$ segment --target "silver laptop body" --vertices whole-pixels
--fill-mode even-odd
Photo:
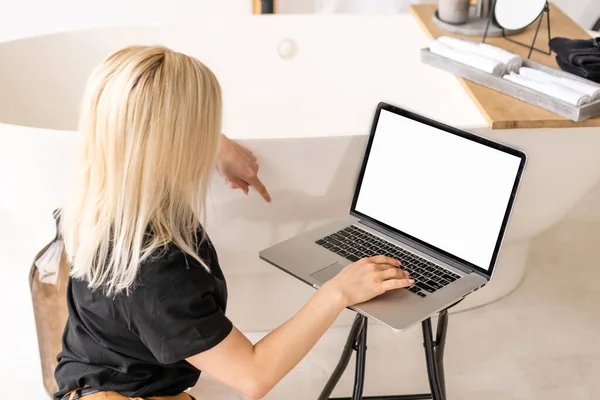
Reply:
[[[449,306],[482,287],[491,279],[526,162],[526,155],[520,151],[385,103],[380,103],[377,108],[357,183],[349,216],[301,234],[260,252],[262,259],[315,288],[319,287],[332,278],[345,266],[361,258],[382,254],[400,260],[415,282],[412,287],[388,292],[367,302],[353,306],[354,310],[398,330],[404,330]]]

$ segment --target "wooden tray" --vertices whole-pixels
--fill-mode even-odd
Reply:
[[[547,110],[576,122],[583,121],[600,115],[600,98],[581,106],[576,106],[534,90],[480,70],[433,53],[426,48],[421,50],[421,62],[439,68],[468,80]],[[584,78],[523,58],[523,66],[539,70],[553,75],[589,83]]]

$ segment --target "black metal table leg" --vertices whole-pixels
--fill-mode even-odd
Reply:
[[[363,321],[361,330],[360,330],[357,343],[358,345],[356,349],[356,361],[355,374],[353,400],[363,400],[363,396],[365,373],[365,368],[367,344],[367,335],[368,321],[366,317],[362,316]]]
[[[436,352],[435,345],[432,334],[432,330],[431,319],[429,318],[422,322],[422,329],[426,360],[426,364],[428,375],[430,388],[433,400],[444,400],[441,393],[438,366],[435,353]]]
[[[352,326],[341,358],[333,373],[319,397],[319,400],[426,400],[430,399],[437,400],[446,400],[445,376],[443,362],[448,322],[448,310],[460,303],[464,298],[459,300],[439,313],[436,337],[433,341],[431,318],[426,319],[422,323],[423,339],[426,361],[431,393],[419,394],[376,396],[362,396],[364,385],[364,374],[366,361],[367,337],[367,317],[357,314]],[[357,354],[353,398],[329,398],[331,394],[349,363],[353,349]]]
[[[357,314],[352,325],[345,345],[341,357],[332,374],[321,393],[318,400],[329,400],[330,396],[348,365],[353,351],[357,348],[357,343],[362,325],[367,320],[361,314]]]
[[[442,398],[445,400],[446,398],[445,376],[443,360],[444,356],[446,338],[448,323],[448,312],[446,309],[439,313],[437,327],[437,331],[435,343],[435,354],[437,369],[439,385]]]
[[[367,328],[368,322],[367,317],[357,314],[351,328],[343,351],[339,361],[318,399],[323,400],[425,400],[429,399],[438,400],[446,400],[445,378],[443,361],[448,321],[448,314],[447,309],[440,312],[438,320],[436,339],[433,339],[431,319],[427,319],[422,322],[423,340],[431,394],[420,394],[378,396],[363,396],[365,373],[367,342]],[[353,351],[357,352],[353,394],[353,398],[329,398],[348,365]]]
[[[357,314],[351,328],[339,361],[332,374],[320,395],[318,400],[427,400],[431,399],[438,400],[446,400],[443,396],[439,376],[438,365],[443,365],[443,343],[441,349],[441,356],[437,357],[436,345],[431,332],[431,319],[423,320],[423,335],[427,365],[432,393],[383,396],[363,396],[367,345],[367,317]],[[333,391],[350,362],[352,351],[356,351],[356,366],[354,378],[353,397],[342,397],[330,398]],[[445,328],[440,327],[438,322],[438,338],[442,339],[442,344],[445,340]],[[447,324],[447,314],[440,322]]]

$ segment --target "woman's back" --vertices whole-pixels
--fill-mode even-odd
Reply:
[[[60,389],[54,398],[59,399],[74,388],[88,386],[106,391],[118,392],[130,397],[174,396],[194,385],[201,373],[184,359],[207,349],[219,342],[230,333],[232,325],[225,316],[227,293],[225,281],[215,251],[207,238],[199,247],[198,253],[210,268],[211,272],[173,245],[169,245],[150,258],[141,266],[136,283],[130,294],[120,293],[109,297],[101,290],[91,290],[86,282],[71,278],[67,292],[69,315],[63,339],[63,351],[58,355],[59,363],[55,375]]]

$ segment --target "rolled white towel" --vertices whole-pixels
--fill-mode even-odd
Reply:
[[[518,72],[522,66],[523,62],[523,58],[520,56],[498,47],[485,43],[478,43],[479,48],[483,53],[489,57],[497,60],[503,62],[506,66],[508,72]]]
[[[519,74],[527,78],[544,82],[553,82],[567,87],[578,92],[588,95],[592,101],[595,100],[600,99],[600,85],[590,81],[590,83],[583,82],[565,77],[553,75],[542,71],[527,67],[523,67],[519,69]]]
[[[587,83],[583,82],[577,80],[564,77],[560,77],[561,79],[561,83],[566,86],[577,91],[584,93],[591,97],[592,101],[600,99],[600,85],[597,86],[594,82]]]
[[[455,49],[464,51],[473,52],[478,52],[478,43],[468,40],[455,38],[447,36],[441,36],[436,39],[440,42],[446,45]]]
[[[500,62],[468,52],[457,50],[446,45],[438,41],[435,40],[431,42],[429,50],[433,53],[445,57],[452,60],[486,72],[493,75],[500,76],[504,75],[506,72],[504,64]]]
[[[506,79],[520,85],[545,94],[552,97],[566,102],[573,105],[580,106],[590,102],[591,98],[589,96],[573,90],[569,88],[553,82],[542,82],[538,80],[534,80],[512,72],[504,76],[504,79]]]
[[[522,66],[523,60],[519,55],[512,53],[501,48],[484,43],[479,43],[464,39],[460,39],[446,36],[442,36],[437,39],[448,46],[458,50],[466,51],[498,61],[505,64],[507,72],[512,72],[510,71],[518,72],[520,67]]]

